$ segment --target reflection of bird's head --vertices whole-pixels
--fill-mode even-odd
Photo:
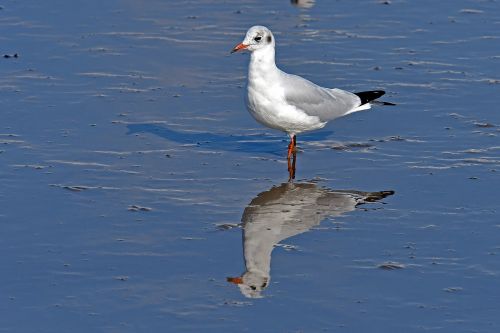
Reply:
[[[259,271],[247,271],[240,277],[228,277],[227,281],[238,285],[242,294],[246,297],[251,298],[262,298],[261,292],[268,286],[270,277],[264,273]]]

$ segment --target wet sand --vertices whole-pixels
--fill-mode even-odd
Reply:
[[[499,332],[499,220],[500,118],[498,108],[500,46],[498,32],[500,6],[497,1],[306,1],[302,8],[287,1],[207,1],[177,2],[127,0],[83,3],[26,1],[0,3],[0,100],[3,108],[0,114],[0,225],[2,257],[0,280],[0,332],[132,332],[145,331],[240,332],[338,332]],[[228,54],[254,23],[269,26],[276,34],[278,66],[322,85],[356,91],[383,89],[395,107],[378,107],[337,120],[324,129],[299,136],[295,183],[287,184],[286,135],[259,126],[244,109],[244,93],[248,54]],[[265,287],[246,292],[226,279],[240,277],[259,257],[269,261]],[[263,254],[245,255],[245,242],[262,241],[255,248],[268,250]],[[370,200],[366,193],[390,190],[395,194]],[[288,208],[281,199],[299,200]]]

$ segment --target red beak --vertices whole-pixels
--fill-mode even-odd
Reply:
[[[246,49],[249,46],[242,43],[241,43],[237,45],[236,45],[231,52],[232,53],[238,52],[238,51]]]
[[[240,277],[229,277],[228,276],[227,281],[232,283],[235,284],[242,284],[243,282],[242,278]]]

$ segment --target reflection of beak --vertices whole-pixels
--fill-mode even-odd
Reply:
[[[246,49],[249,45],[246,45],[242,43],[241,43],[237,45],[236,45],[231,52],[232,53],[238,52],[238,51]]]
[[[242,284],[243,282],[242,278],[240,277],[229,277],[228,276],[227,281],[238,285],[238,284]]]

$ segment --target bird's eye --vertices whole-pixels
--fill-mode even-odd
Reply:
[[[258,36],[253,39],[257,42],[260,42],[262,38],[261,36]]]
[[[251,289],[255,291],[257,289],[256,286],[250,286]]]

